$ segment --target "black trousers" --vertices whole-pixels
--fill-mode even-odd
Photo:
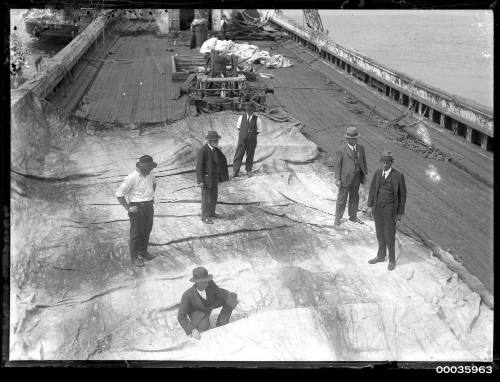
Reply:
[[[210,314],[202,311],[194,311],[189,314],[191,322],[196,329],[201,332],[208,330],[210,327],[210,321],[209,323]],[[221,312],[220,312],[216,322],[216,327],[224,325],[228,323],[231,316],[233,309],[229,306],[224,304],[220,304],[216,306],[215,305],[214,309],[222,306]]]
[[[386,249],[389,253],[389,262],[395,262],[395,236],[396,232],[395,213],[395,204],[387,204],[385,205],[377,205],[374,211],[374,215],[376,234],[379,245],[377,257],[382,258],[386,258]]]
[[[196,47],[196,35],[194,30],[193,29],[190,43],[190,48],[193,49]]]
[[[252,170],[255,151],[257,143],[257,139],[245,139],[244,141],[240,141],[237,146],[233,162],[233,173],[238,174],[241,166],[244,155],[246,154],[246,161],[245,168],[247,172]]]
[[[153,200],[148,202],[131,202],[130,205],[139,207],[137,213],[129,213],[130,223],[131,223],[130,230],[130,240],[129,244],[130,250],[130,255],[132,259],[137,258],[139,254],[147,251],[149,239],[153,224],[153,217],[154,213]]]
[[[348,212],[351,219],[356,218],[359,204],[359,189],[361,181],[362,175],[361,169],[356,174],[350,185],[346,187],[342,185],[338,191],[336,205],[336,220],[340,221],[344,213],[348,198],[349,199],[348,206]]]
[[[207,217],[214,216],[217,202],[218,194],[218,184],[217,182],[210,187],[206,187],[202,188],[201,211],[201,217],[203,218]]]

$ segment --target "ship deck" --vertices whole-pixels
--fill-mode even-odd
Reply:
[[[397,132],[383,127],[383,121],[401,116],[405,108],[380,96],[375,90],[323,62],[295,42],[287,41],[282,43],[255,41],[261,48],[286,55],[293,63],[292,68],[272,69],[261,67],[258,71],[272,74],[275,78],[258,80],[276,89],[274,95],[268,97],[268,104],[282,107],[304,124],[302,131],[306,137],[333,156],[336,149],[344,143],[343,135],[347,126],[355,125],[361,135],[359,142],[365,146],[370,179],[378,164],[380,153],[384,150],[391,150],[395,158],[394,166],[405,175],[408,192],[407,206],[401,231],[411,235],[429,240],[450,251],[491,291],[493,287],[493,191],[491,186],[493,175],[493,154],[464,142],[462,138],[453,136],[437,126],[429,126],[429,136],[469,166],[467,171],[461,168],[459,159],[449,162],[427,158],[423,154],[404,145],[399,141]],[[185,98],[173,100],[181,83],[172,81],[171,56],[175,54],[190,54],[188,33],[176,39],[176,46],[171,38],[143,34],[135,36],[108,37],[110,41],[82,70],[67,90],[66,95],[57,94],[50,100],[64,109],[85,101],[87,107],[77,107],[79,116],[106,123],[141,124],[179,120],[184,114]],[[89,72],[95,73],[93,80],[89,86]]]

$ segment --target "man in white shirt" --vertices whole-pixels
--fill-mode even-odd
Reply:
[[[248,103],[243,106],[245,113],[240,116],[237,122],[237,128],[239,131],[238,142],[233,162],[233,177],[238,177],[244,155],[246,154],[246,162],[245,166],[248,176],[252,176],[253,161],[257,142],[257,135],[262,132],[262,122],[260,118],[254,114],[254,106],[252,103]]]
[[[136,164],[136,170],[127,176],[118,189],[115,195],[122,206],[127,210],[130,220],[131,225],[130,232],[130,243],[129,241],[131,261],[133,265],[140,267],[144,266],[143,259],[150,260],[154,258],[147,250],[149,239],[153,224],[154,206],[153,208],[154,195],[156,188],[156,180],[151,171],[158,166],[150,155],[143,155]]]

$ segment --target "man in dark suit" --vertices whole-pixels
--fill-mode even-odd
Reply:
[[[403,174],[393,168],[392,167],[393,160],[392,153],[388,151],[384,151],[381,158],[383,165],[383,169],[378,169],[374,174],[371,182],[368,201],[368,214],[374,216],[377,239],[379,244],[377,256],[369,261],[370,264],[385,261],[386,253],[387,249],[389,253],[389,262],[388,269],[392,271],[395,267],[395,243],[396,225],[400,223],[404,211],[406,199],[406,186]]]
[[[214,224],[210,217],[219,217],[215,212],[218,194],[218,183],[223,182],[229,179],[227,167],[227,160],[225,156],[218,147],[220,137],[216,131],[209,131],[206,137],[207,143],[200,150],[198,154],[196,169],[197,183],[202,188],[201,209],[201,218],[204,223],[209,224]]]
[[[351,126],[347,128],[345,136],[347,143],[345,147],[337,152],[336,156],[335,175],[335,183],[338,188],[338,192],[336,206],[336,216],[334,226],[338,228],[346,206],[347,200],[349,198],[348,210],[349,216],[349,220],[360,224],[364,224],[357,216],[359,201],[359,186],[364,183],[368,172],[366,162],[364,147],[356,142],[359,137],[356,127]]]
[[[252,103],[248,103],[243,106],[245,113],[240,116],[237,122],[237,129],[239,130],[238,137],[238,141],[233,162],[233,177],[238,177],[244,155],[246,154],[246,161],[245,168],[248,176],[252,176],[252,170],[255,151],[257,144],[257,135],[262,132],[262,121],[258,116],[254,114],[254,106]]]
[[[200,333],[209,329],[210,325],[209,318],[212,310],[222,306],[222,309],[217,319],[216,326],[221,326],[228,323],[233,309],[238,305],[237,295],[217,286],[213,280],[213,276],[203,267],[198,267],[193,270],[193,276],[190,281],[196,283],[184,293],[182,297],[178,313],[178,321],[186,333],[197,339],[201,338]]]

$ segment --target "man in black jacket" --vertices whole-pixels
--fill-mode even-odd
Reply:
[[[252,172],[254,156],[257,143],[257,135],[262,132],[262,121],[258,116],[254,114],[254,104],[248,103],[244,105],[245,114],[240,116],[237,122],[237,129],[239,130],[238,141],[233,163],[233,177],[238,177],[243,158],[246,152],[246,162],[245,167],[248,176],[252,176]]]
[[[392,167],[393,160],[392,153],[388,151],[384,151],[381,158],[383,165],[383,169],[378,169],[374,174],[371,182],[368,201],[368,214],[374,216],[377,239],[379,244],[377,256],[368,262],[371,264],[384,261],[386,256],[386,249],[389,253],[389,262],[388,269],[392,271],[395,267],[395,243],[396,225],[399,224],[404,213],[406,198],[406,186],[403,174],[393,168]]]
[[[217,286],[213,280],[213,276],[203,267],[198,267],[193,270],[193,276],[190,281],[196,283],[183,294],[178,312],[178,321],[186,333],[197,339],[201,338],[200,333],[209,329],[210,325],[210,314],[212,310],[222,306],[222,309],[218,317],[216,324],[217,327],[228,323],[233,310],[237,305],[237,295]]]
[[[218,183],[228,180],[227,161],[225,156],[218,147],[220,137],[216,131],[209,131],[206,137],[208,143],[199,150],[196,168],[197,183],[202,188],[201,211],[201,218],[204,223],[209,224],[214,224],[210,217],[219,217],[215,212],[218,194]]]

